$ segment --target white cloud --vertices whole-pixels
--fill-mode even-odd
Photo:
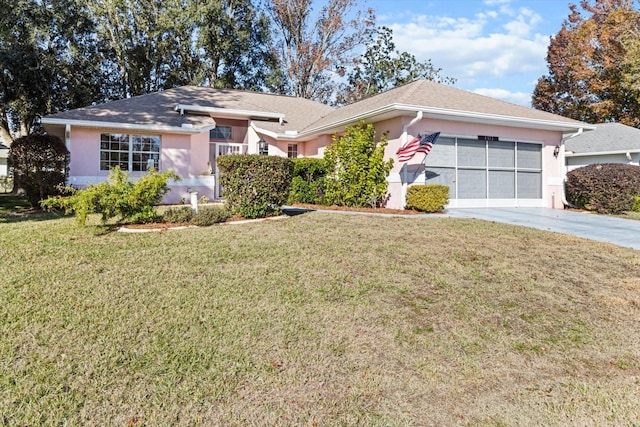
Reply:
[[[490,97],[496,99],[498,99],[525,106],[530,106],[531,102],[531,93],[515,92],[511,92],[504,89],[496,88],[479,88],[473,90],[473,92],[482,95]]]
[[[546,72],[546,55],[549,38],[535,30],[542,20],[539,14],[528,8],[513,9],[510,0],[486,0],[487,9],[471,17],[432,16],[424,15],[413,16],[410,22],[387,24],[393,31],[397,49],[414,54],[418,60],[424,61],[430,59],[435,67],[442,68],[441,75],[458,79],[457,87],[472,88],[479,86],[496,86],[502,84],[504,79],[518,76],[525,77],[526,84]],[[526,105],[530,103],[530,94],[524,94],[521,88],[512,93],[507,90],[502,94],[492,89],[480,89],[484,91],[492,91],[497,97]]]

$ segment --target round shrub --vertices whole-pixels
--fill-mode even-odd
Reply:
[[[225,155],[218,158],[217,162],[220,173],[220,182],[224,190],[224,197],[229,208],[233,214],[238,214],[246,218],[257,218],[279,213],[282,206],[287,202],[293,173],[293,162],[287,158],[272,156],[250,155]]]
[[[444,185],[432,184],[427,185],[413,185],[407,189],[406,202],[406,209],[410,209],[430,213],[444,211],[445,206],[449,203],[449,187]]]
[[[194,213],[191,222],[193,225],[200,226],[208,226],[219,223],[223,223],[229,219],[231,215],[229,211],[226,207],[222,206],[205,206],[199,208],[197,213]]]
[[[15,190],[17,194],[24,193],[31,206],[37,206],[40,201],[52,196],[61,195],[64,191],[67,170],[70,159],[70,155],[63,141],[55,136],[44,134],[32,134],[18,138],[11,144],[8,162],[13,167]]]
[[[174,223],[179,224],[190,223],[193,217],[194,213],[192,208],[188,206],[183,206],[181,207],[175,207],[169,208],[163,213],[162,218],[163,222]]]
[[[632,165],[612,163],[590,165],[572,170],[567,174],[566,187],[566,195],[569,202],[578,208],[595,211],[602,214],[615,214],[633,210],[636,196],[640,195],[640,167]]]

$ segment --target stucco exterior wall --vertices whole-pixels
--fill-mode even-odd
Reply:
[[[567,165],[566,170],[567,172],[577,168],[592,164],[611,163],[617,163],[635,165],[640,165],[640,153],[630,153],[631,160],[627,159],[626,153],[618,153],[620,154],[597,155],[587,155],[583,156],[567,157],[566,160]]]

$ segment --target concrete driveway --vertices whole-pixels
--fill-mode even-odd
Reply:
[[[579,236],[588,239],[612,243],[621,246],[640,250],[640,221],[617,218],[580,212],[545,208],[456,208],[447,210],[446,216],[461,218],[473,218],[490,221],[506,223]]]

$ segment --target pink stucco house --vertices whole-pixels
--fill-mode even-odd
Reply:
[[[423,164],[424,155],[419,154],[406,163],[396,162],[388,178],[389,190],[388,208],[403,208],[406,188],[413,184],[438,183],[450,186],[450,207],[532,206],[562,208],[563,169],[564,161],[562,148],[565,140],[595,126],[556,115],[505,102],[429,81],[420,80],[340,108],[335,108],[301,98],[242,91],[187,86],[55,114],[42,118],[45,131],[63,138],[71,153],[69,184],[80,186],[105,180],[111,167],[118,165],[133,177],[142,174],[150,167],[162,170],[173,169],[184,179],[172,187],[165,202],[175,202],[193,190],[214,200],[224,197],[217,183],[216,157],[230,153],[258,153],[261,140],[267,144],[269,155],[296,157],[322,157],[326,146],[331,144],[333,135],[362,120],[373,123],[379,134],[386,133],[389,140],[385,156],[395,159],[395,153],[407,140],[420,133],[441,132],[440,137]]]

